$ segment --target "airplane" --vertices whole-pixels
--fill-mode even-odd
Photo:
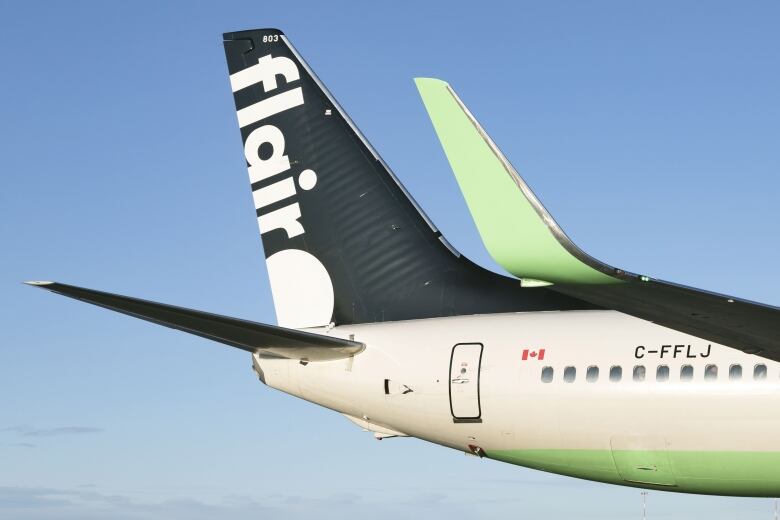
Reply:
[[[666,491],[719,495],[767,497],[780,496],[780,418],[771,411],[780,406],[780,308],[682,286],[609,266],[585,253],[571,241],[450,86],[439,79],[417,78],[416,84],[484,244],[506,275],[494,273],[465,258],[446,240],[280,30],[260,29],[223,34],[227,64],[278,325],[264,324],[53,282],[26,282],[44,289],[250,352],[255,375],[268,386],[338,412],[379,439],[411,436],[476,456],[593,481]]]

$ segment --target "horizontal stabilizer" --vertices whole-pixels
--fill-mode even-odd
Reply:
[[[611,309],[685,333],[780,362],[780,308],[671,283],[615,268],[590,256],[572,242],[454,91],[445,81],[420,77],[416,82],[425,105],[485,245],[496,262],[509,272],[524,281],[529,279],[547,283],[550,290],[585,301],[602,308]]]
[[[603,284],[620,283],[622,272],[591,257],[577,247],[565,234],[482,127],[446,82],[430,78],[416,78],[416,84],[446,155],[486,248],[497,263],[519,278],[555,283]]]
[[[254,353],[262,353],[278,357],[314,361],[324,361],[347,358],[361,352],[366,347],[361,343],[344,339],[244,320],[180,307],[53,282],[26,282],[27,284],[161,325],[186,332]]]

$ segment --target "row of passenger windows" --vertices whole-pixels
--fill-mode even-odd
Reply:
[[[647,370],[644,365],[635,365],[632,371],[632,381],[640,382],[646,380]],[[666,365],[659,365],[656,369],[655,377],[656,381],[665,382],[670,379],[670,368]],[[694,367],[690,365],[681,365],[679,377],[680,381],[692,381],[694,376]],[[729,365],[728,374],[728,380],[742,380],[743,372],[742,366],[737,364]],[[707,364],[704,369],[704,379],[710,381],[718,379],[718,366],[714,364]],[[753,368],[753,380],[762,380],[767,378],[767,366],[763,364],[756,364]],[[563,371],[563,382],[571,383],[576,380],[577,372],[575,366],[566,366]],[[590,382],[596,382],[599,378],[599,366],[588,366],[585,373],[585,381]],[[609,371],[609,381],[618,382],[623,379],[623,368],[619,366],[612,366]],[[554,368],[550,366],[544,366],[541,373],[541,382],[550,383],[554,378]]]

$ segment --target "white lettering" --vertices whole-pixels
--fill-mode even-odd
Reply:
[[[292,238],[306,232],[298,220],[301,216],[299,204],[295,203],[258,217],[258,221],[261,234],[278,229],[283,229],[287,232],[288,238]]]
[[[284,135],[277,127],[270,125],[265,125],[252,131],[246,140],[244,152],[246,159],[250,166],[248,168],[251,184],[285,171],[290,168],[290,164],[288,156],[284,155],[285,141]],[[269,143],[272,147],[272,152],[270,157],[264,160],[259,157],[259,153],[260,147],[265,143]]]
[[[282,56],[273,58],[270,54],[259,59],[257,64],[230,75],[231,88],[234,93],[238,91],[261,82],[266,93],[277,88],[276,75],[283,75],[286,84],[299,79],[299,72],[293,61],[288,58]]]
[[[239,126],[243,128],[254,123],[271,116],[303,104],[302,89],[299,87],[292,90],[281,93],[274,96],[258,102],[237,111]]]
[[[248,135],[244,144],[244,152],[247,163],[251,184],[259,182],[289,170],[291,166],[289,158],[285,153],[285,137],[282,131],[275,126],[267,124],[255,129]],[[300,73],[295,63],[290,59],[282,56],[274,57],[269,54],[258,59],[258,63],[235,73],[230,76],[231,87],[234,93],[253,85],[262,84],[265,94],[279,87],[278,76],[282,76],[286,85],[300,79]],[[269,97],[237,111],[239,125],[242,129],[274,115],[304,104],[302,88],[298,87]],[[302,234],[306,231],[299,221],[301,214],[299,203],[294,203],[258,217],[258,222],[261,234],[278,229],[284,229],[289,239]],[[294,177],[290,176],[252,192],[255,206],[258,210],[280,201],[297,195]],[[300,186],[307,191],[316,185],[316,174],[310,170],[304,170],[299,178]],[[266,144],[271,146],[270,156],[265,159],[260,157],[261,147]]]
[[[288,177],[253,192],[253,197],[256,209],[260,209],[276,202],[295,195],[296,193],[295,185],[292,177]]]

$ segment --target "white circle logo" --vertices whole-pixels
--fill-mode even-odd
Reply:
[[[334,291],[331,279],[326,269],[316,257],[305,251],[297,249],[286,249],[273,254],[266,259],[277,320],[280,326],[292,328],[308,328],[328,325],[331,321],[334,307]]]

